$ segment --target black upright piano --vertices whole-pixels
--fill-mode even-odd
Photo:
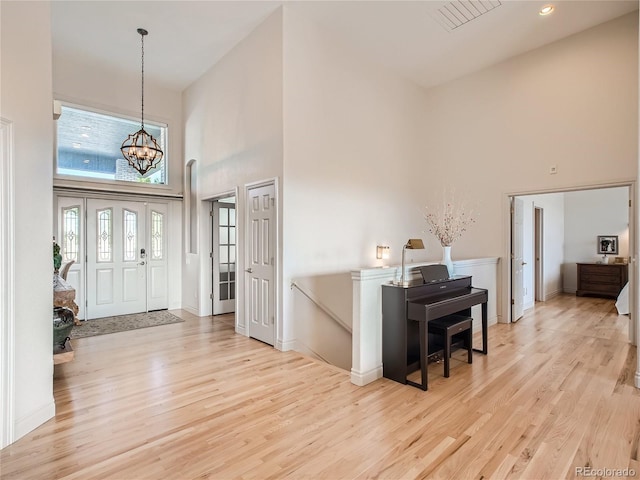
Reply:
[[[425,322],[452,314],[471,316],[471,307],[480,304],[482,308],[482,349],[473,349],[487,355],[487,312],[488,290],[471,286],[472,276],[454,276],[449,278],[430,280],[424,283],[407,286],[388,284],[382,286],[382,312],[383,376],[407,385],[407,375],[420,369],[420,341],[419,328],[420,322]],[[438,347],[437,338],[429,334],[428,351],[434,352]]]

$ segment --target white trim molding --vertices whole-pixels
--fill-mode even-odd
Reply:
[[[0,449],[14,442],[15,437],[15,413],[14,409],[15,389],[15,346],[14,275],[15,267],[14,263],[15,251],[14,238],[15,220],[14,216],[13,153],[13,131],[12,122],[0,117],[0,210],[5,218],[0,224]]]
[[[16,420],[15,432],[17,436],[16,438],[20,438],[32,431],[54,417],[56,413],[54,400],[52,399],[32,412],[27,416]]]

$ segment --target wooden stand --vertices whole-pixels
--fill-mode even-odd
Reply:
[[[616,298],[628,280],[628,264],[606,264],[584,263],[577,263],[577,296],[592,295]]]
[[[66,340],[64,348],[58,346],[54,347],[53,354],[54,365],[68,362],[74,360],[74,352],[71,345],[70,341]]]

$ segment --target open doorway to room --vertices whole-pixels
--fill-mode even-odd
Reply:
[[[513,261],[518,248],[522,248],[522,274],[518,275],[512,264],[509,272],[510,280],[509,289],[512,306],[520,302],[525,311],[534,307],[536,302],[543,302],[561,294],[576,294],[578,283],[577,264],[622,264],[622,268],[628,270],[628,279],[633,283],[633,275],[631,270],[634,266],[630,259],[635,258],[634,220],[632,211],[633,184],[588,189],[510,196],[511,204],[522,202],[521,223],[511,221],[511,245],[510,254]],[[598,236],[616,236],[618,240],[617,253],[600,254],[598,250]],[[629,311],[634,313],[635,295],[628,295]],[[512,308],[509,313],[511,322],[518,320],[518,313]],[[628,290],[633,292],[633,284]],[[516,227],[522,231],[515,232]],[[629,332],[633,332],[632,324]]]

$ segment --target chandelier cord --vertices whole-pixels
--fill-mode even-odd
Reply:
[[[144,131],[144,35],[145,34],[141,33],[141,127]]]
[[[120,148],[123,156],[138,173],[143,176],[151,169],[156,168],[163,157],[163,153],[159,144],[149,133],[144,130],[144,38],[149,32],[143,28],[138,28],[137,31],[141,36],[141,129],[137,132],[128,136]]]

